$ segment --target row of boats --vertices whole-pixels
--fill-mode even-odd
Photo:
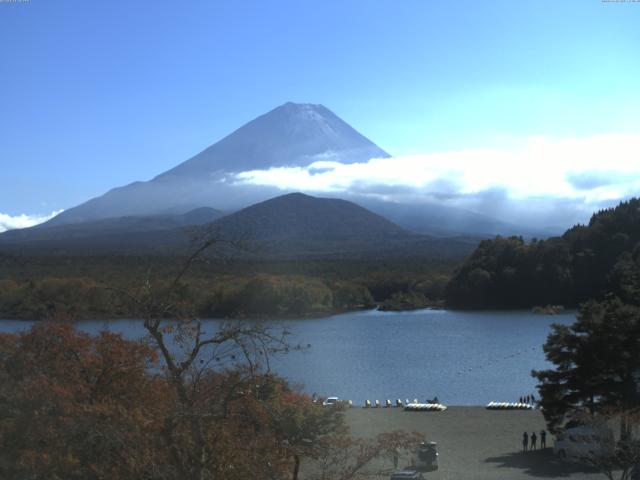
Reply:
[[[491,401],[486,407],[486,409],[493,410],[530,410],[534,408],[533,404],[528,403],[512,402],[497,402]]]
[[[420,403],[416,398],[411,402],[408,398],[404,403],[401,399],[397,399],[394,405],[391,400],[387,399],[384,403],[384,407],[387,408],[394,406],[398,408],[403,408],[408,411],[443,411],[447,409],[446,406],[436,402]],[[373,403],[369,400],[365,400],[364,404],[364,408],[380,408],[381,404],[379,400],[375,400]]]
[[[446,411],[448,407],[440,403],[431,401],[423,404],[416,399],[412,401],[408,399],[404,402],[400,399],[395,400],[395,405],[391,400],[387,399],[384,403],[385,408],[395,407],[402,408],[406,411]],[[530,403],[514,402],[498,402],[492,401],[487,404],[486,409],[491,410],[530,410],[534,409],[534,405]],[[363,408],[382,408],[380,400],[375,400],[373,403],[369,400],[365,400]],[[331,405],[339,401],[337,397],[329,397],[322,405]],[[351,407],[353,405],[351,400],[345,402]]]
[[[432,411],[441,412],[447,410],[447,408],[445,405],[438,403],[410,403],[405,405],[404,410],[407,411]]]

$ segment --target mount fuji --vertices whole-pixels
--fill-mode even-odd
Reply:
[[[320,160],[339,162],[343,164],[364,163],[373,158],[385,158],[391,156],[322,105],[286,103],[251,121],[191,158],[148,181],[135,182],[112,190],[64,212],[41,225],[0,235],[0,244],[27,245],[79,245],[92,239],[94,246],[103,235],[102,243],[115,250],[132,242],[135,236],[141,246],[147,237],[146,232],[165,232],[187,225],[202,225],[261,202],[291,193],[274,187],[237,182],[237,173],[281,167],[305,167]],[[487,216],[437,204],[399,204],[344,191],[340,198],[353,202],[389,220],[408,233],[439,237],[472,237],[477,239],[500,235],[546,236]],[[309,197],[288,197],[287,205]],[[312,208],[305,214],[315,217]],[[259,223],[260,219],[253,215],[252,219]],[[270,222],[279,222],[272,215]],[[345,209],[346,202],[337,205]],[[331,211],[337,215],[338,206]],[[288,225],[285,230],[297,227]]]
[[[280,167],[305,166],[319,160],[331,160],[346,163],[365,162],[374,157],[389,157],[389,155],[322,105],[286,103],[251,121],[188,160],[146,182],[136,182],[117,188],[66,211],[47,222],[48,226],[91,221],[112,217],[181,214],[200,207],[212,207],[223,210],[235,210],[281,194],[279,190],[270,187],[230,184],[231,175],[242,171]]]

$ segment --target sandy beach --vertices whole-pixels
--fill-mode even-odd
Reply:
[[[541,411],[490,411],[482,407],[450,407],[446,412],[409,412],[396,408],[367,409],[355,407],[347,411],[346,418],[353,435],[369,437],[382,432],[400,429],[420,432],[426,435],[427,440],[437,442],[439,455],[439,471],[426,473],[425,478],[431,480],[465,480],[506,479],[510,480],[555,478],[588,480],[602,478],[601,474],[561,461],[552,455],[553,435],[547,434],[547,450],[522,453],[521,440],[524,431],[537,433],[546,428]]]

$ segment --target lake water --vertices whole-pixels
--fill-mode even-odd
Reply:
[[[311,346],[303,351],[294,351],[272,360],[272,368],[292,382],[303,384],[306,391],[349,399],[359,406],[366,399],[418,399],[422,401],[437,395],[442,403],[450,405],[470,405],[485,404],[491,401],[516,401],[520,396],[535,393],[536,381],[530,375],[531,370],[548,368],[542,349],[551,323],[571,324],[575,319],[575,313],[550,316],[537,315],[526,312],[465,312],[441,310],[421,310],[408,312],[360,311],[323,318],[277,321],[273,328],[283,327],[292,332],[291,342]],[[104,329],[121,332],[128,339],[141,338],[145,333],[140,320],[113,320],[109,321],[84,321],[77,324],[78,329],[93,333]],[[11,332],[29,328],[31,322],[0,320],[0,331]]]

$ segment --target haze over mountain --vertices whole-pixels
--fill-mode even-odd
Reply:
[[[443,237],[463,235],[483,237],[492,237],[498,235],[518,235],[528,238],[545,238],[557,234],[560,229],[538,228],[502,221],[492,217],[460,208],[451,207],[432,203],[418,203],[406,204],[395,202],[353,197],[354,201],[366,208],[390,220],[407,230],[417,233]]]

